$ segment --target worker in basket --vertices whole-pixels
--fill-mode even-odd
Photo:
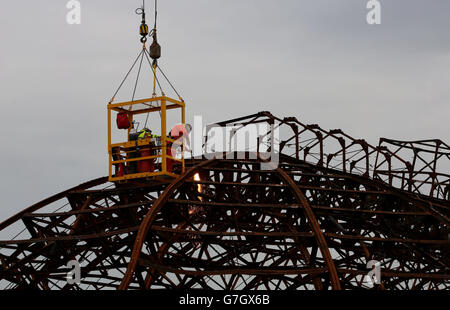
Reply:
[[[132,125],[132,127],[129,132],[129,134],[128,141],[133,142],[131,141],[135,142],[138,140],[138,136],[139,134],[135,128],[134,127],[135,123],[133,120]],[[139,148],[136,146],[128,149],[128,158],[130,159],[134,159],[139,157]],[[137,173],[137,161],[132,161],[128,162],[128,174],[133,174]]]
[[[167,142],[167,154],[175,159],[176,153],[176,149],[181,146],[184,139],[184,144],[185,146],[190,144],[189,135],[193,127],[189,124],[183,125],[185,124],[178,124],[173,127],[170,132],[168,137],[176,141],[178,143]],[[175,161],[167,157],[166,166],[168,172],[172,172],[174,167]]]
[[[151,138],[150,143],[147,145],[140,146],[138,149],[138,153],[140,158],[152,156],[156,155],[156,140],[160,137],[152,133],[151,129],[145,128],[138,132],[137,140],[143,140]],[[155,158],[151,159],[139,160],[137,163],[137,169],[139,173],[149,172],[153,172],[155,169]]]

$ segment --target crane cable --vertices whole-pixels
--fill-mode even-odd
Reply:
[[[125,81],[126,80],[140,58],[144,52],[144,50],[142,50],[137,57],[125,76],[117,89],[114,94],[110,101],[111,104],[114,101],[115,97],[123,85]]]
[[[156,87],[158,87],[162,95],[164,95],[160,82],[157,76],[157,71],[158,69],[172,89],[177,95],[182,102],[183,100],[179,93],[158,64],[157,59],[159,59],[161,55],[161,48],[157,41],[156,31],[157,27],[157,17],[158,13],[157,8],[157,0],[155,0],[154,13],[154,28],[149,33],[145,15],[145,0],[143,0],[142,6],[136,9],[135,13],[142,16],[141,24],[139,28],[139,32],[141,36],[141,41],[143,44],[143,48],[133,63],[131,67],[121,82],[110,101],[113,102],[115,97],[121,88],[140,58],[139,67],[133,91],[132,102],[134,99],[142,65],[143,59],[145,56],[150,66],[154,77],[153,86],[153,94],[156,95]],[[147,36],[153,36],[153,42],[148,51],[145,46],[145,42],[147,41]],[[152,63],[149,58],[153,59]]]
[[[157,15],[157,0],[155,0],[154,16],[154,29],[156,29]]]
[[[139,28],[139,32],[141,36],[140,42],[141,41],[145,46],[145,42],[147,41],[147,35],[149,35],[148,26],[146,23],[145,16],[145,0],[143,0],[143,2],[142,7],[135,10],[135,13],[142,16],[142,19],[141,24]]]

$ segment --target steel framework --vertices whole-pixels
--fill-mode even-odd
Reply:
[[[325,131],[317,125],[306,125],[293,118],[280,119],[267,112],[260,113],[215,124],[220,127],[233,126],[233,134],[253,124],[269,124],[271,129],[267,134],[268,150],[273,151],[277,142],[278,165],[272,169],[266,169],[260,151],[239,152],[230,148],[222,158],[197,158],[186,160],[186,172],[175,179],[134,180],[124,184],[109,183],[107,177],[96,179],[51,197],[28,208],[0,224],[1,232],[24,230],[17,236],[0,242],[0,288],[77,289],[126,289],[185,288],[242,290],[247,289],[291,290],[304,289],[328,290],[333,289],[441,290],[450,288],[449,259],[449,243],[450,175],[441,171],[449,171],[450,147],[440,140],[406,142],[384,139],[375,147],[360,139],[354,139],[340,130]],[[81,284],[70,284],[66,281],[67,263],[76,259],[81,265]],[[380,263],[381,283],[375,284],[366,281],[369,262],[374,260]],[[203,141],[208,145],[208,133]],[[279,130],[280,136],[272,135]]]

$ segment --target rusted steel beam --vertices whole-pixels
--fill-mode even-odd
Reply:
[[[314,209],[326,211],[325,214],[328,214],[328,211],[332,211],[354,213],[380,214],[398,216],[432,216],[431,213],[427,212],[415,212],[393,211],[382,211],[374,210],[354,209],[344,208],[334,207],[318,206],[312,205],[311,208]],[[319,210],[318,213],[320,212]]]
[[[250,183],[230,182],[224,182],[206,181],[186,180],[185,183],[189,183],[203,185],[212,185],[219,186],[217,185],[224,186],[243,186],[248,187],[246,186],[253,187],[272,187],[285,188],[288,186],[284,184],[276,184],[256,183]]]
[[[124,229],[120,229],[108,232],[90,234],[82,235],[64,235],[56,237],[50,237],[30,239],[20,240],[0,240],[0,245],[9,244],[28,244],[45,242],[64,241],[69,241],[76,240],[74,241],[93,239],[107,237],[124,234],[133,232],[137,231],[139,226]]]
[[[129,285],[137,264],[144,240],[153,221],[157,213],[162,207],[166,202],[177,187],[178,187],[195,173],[198,169],[211,164],[214,162],[214,158],[213,160],[206,161],[198,165],[191,168],[183,174],[178,177],[175,181],[166,188],[164,192],[157,200],[147,214],[141,223],[137,235],[135,243],[133,247],[131,258],[125,274],[120,285],[117,289],[122,290],[127,289]]]
[[[383,269],[379,272],[381,273],[381,278],[395,277],[412,279],[416,278],[431,279],[435,279],[450,280],[450,274],[442,274],[424,273],[404,272],[393,270],[387,270]],[[363,275],[367,275],[368,271],[366,270],[357,270],[338,268],[338,272],[342,274]]]
[[[27,208],[6,220],[0,224],[0,230],[6,229],[6,227],[20,219],[24,214],[33,212],[39,209],[48,205],[49,204],[59,200],[67,196],[68,193],[75,190],[84,189],[100,185],[105,183],[108,181],[108,177],[104,177],[86,182],[70,189],[57,194],[41,201]]]
[[[340,281],[332,258],[324,236],[319,225],[315,216],[311,208],[307,199],[288,175],[284,171],[277,167],[277,171],[280,175],[286,184],[288,184],[295,195],[297,199],[303,206],[306,215],[312,228],[322,254],[325,260],[330,276],[330,278],[333,289],[337,290],[341,289]]]
[[[358,240],[367,241],[393,242],[398,243],[414,243],[419,244],[442,245],[450,245],[450,240],[425,240],[415,239],[417,240],[411,239],[392,238],[370,237],[355,235],[348,235],[328,233],[324,233],[325,237],[329,238],[340,239]]]
[[[278,208],[295,209],[303,207],[299,204],[275,204],[253,203],[248,203],[216,202],[200,201],[176,199],[168,199],[168,203],[185,205],[189,204],[190,205],[206,206],[227,207],[240,208],[238,207],[249,208]]]
[[[277,127],[288,126],[290,136],[282,137],[283,149],[295,151],[294,155],[280,154],[279,169],[287,174],[283,179],[278,170],[260,170],[261,160],[249,153],[242,154],[244,159],[220,159],[207,163],[204,157],[186,161],[186,166],[200,174],[201,182],[191,181],[193,174],[182,179],[168,191],[168,180],[123,184],[103,190],[84,188],[75,189],[60,197],[73,201],[74,210],[36,213],[39,208],[21,214],[7,224],[24,224],[33,235],[28,239],[0,245],[1,278],[16,288],[76,288],[62,285],[66,260],[79,259],[88,264],[83,267],[84,288],[118,288],[127,280],[126,288],[150,289],[156,286],[168,288],[210,288],[206,278],[225,289],[279,289],[281,284],[290,289],[324,289],[337,288],[330,262],[335,266],[339,286],[344,289],[366,288],[361,280],[368,271],[363,270],[367,261],[375,259],[381,261],[384,280],[380,289],[449,289],[448,268],[449,242],[448,238],[450,202],[445,200],[445,173],[438,171],[440,161],[446,156],[446,146],[434,141],[399,142],[389,148],[382,146],[374,147],[361,139],[355,139],[338,130],[323,131],[318,125],[304,125],[294,118],[278,119],[266,111],[234,120],[240,129],[251,124],[268,123]],[[403,148],[417,153],[410,163],[398,155]],[[290,268],[309,272],[290,278],[286,277]],[[121,273],[125,265],[127,269],[124,277],[106,275],[111,269]],[[184,271],[214,272],[214,274],[186,275]],[[244,274],[245,270],[252,272],[261,269],[276,273]],[[405,183],[398,188],[393,187],[399,178]],[[433,157],[429,161],[421,152],[426,152]],[[336,148],[330,152],[330,142],[335,143]],[[434,190],[423,194],[425,186]],[[327,258],[323,249],[328,250],[332,257]],[[230,278],[223,276],[227,271],[232,271]],[[130,229],[134,231],[115,234]],[[404,171],[395,171],[401,166]]]
[[[194,276],[202,276],[238,274],[253,275],[285,275],[308,274],[318,274],[327,272],[327,268],[281,268],[277,269],[265,268],[252,269],[242,268],[238,268],[230,269],[226,268],[214,270],[200,270],[196,271],[179,269],[152,263],[141,259],[139,262],[141,266],[150,267],[154,269],[160,270],[164,272]]]
[[[189,230],[177,228],[173,228],[163,227],[155,225],[151,225],[151,230],[158,231],[173,232],[171,233],[184,234],[196,235],[209,236],[245,236],[266,237],[270,238],[271,237],[302,237],[309,238],[314,237],[314,234],[309,232],[292,232],[288,231],[272,232],[242,232],[238,231],[232,232],[208,231]]]
[[[151,206],[154,201],[149,201],[145,202],[141,202],[125,204],[120,204],[108,207],[104,207],[98,208],[100,207],[90,209],[74,210],[69,211],[65,212],[43,213],[28,213],[23,215],[23,217],[32,217],[30,218],[39,217],[54,217],[74,215],[83,214],[93,214],[103,212],[112,212],[123,209],[137,208],[143,206]]]

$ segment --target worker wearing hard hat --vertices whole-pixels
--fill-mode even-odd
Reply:
[[[184,146],[185,145],[190,143],[189,137],[189,133],[192,131],[192,126],[189,124],[176,124],[171,130],[168,137],[178,142],[184,142]],[[176,157],[176,152],[175,148],[171,148],[173,144],[170,141],[167,145],[167,154],[172,157]],[[166,164],[167,170],[168,172],[172,172],[175,161],[169,158],[167,158]]]

